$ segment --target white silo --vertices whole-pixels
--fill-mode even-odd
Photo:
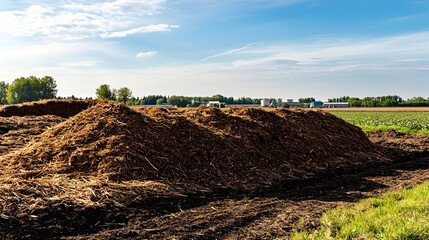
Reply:
[[[270,100],[267,98],[265,98],[261,100],[261,107],[268,107],[270,104]]]

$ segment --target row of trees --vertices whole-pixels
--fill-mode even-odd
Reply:
[[[104,84],[96,89],[96,95],[98,99],[106,99],[119,101],[127,104],[128,105],[156,105],[169,104],[180,107],[193,106],[198,106],[205,102],[214,101],[218,101],[227,104],[260,104],[261,99],[254,99],[247,97],[243,97],[236,99],[232,97],[226,97],[219,94],[209,97],[200,97],[178,96],[175,95],[171,96],[156,95],[152,95],[141,97],[136,97],[132,96],[132,92],[128,87],[124,87],[117,89],[111,88],[108,84]]]
[[[313,102],[316,101],[314,97],[309,97],[305,98],[299,98],[298,102],[301,103],[308,104]]]
[[[117,89],[110,88],[110,86],[106,84],[102,84],[99,88],[96,89],[96,95],[98,99],[106,99],[119,101],[127,104],[128,100],[132,97],[132,93],[130,89],[126,87],[123,87],[116,90]]]
[[[104,84],[96,89],[96,95],[98,99],[106,99],[119,101],[127,104],[128,105],[154,105],[169,104],[181,107],[192,106],[199,106],[201,103],[211,101],[218,101],[227,104],[259,104],[262,100],[257,98],[253,99],[248,97],[243,97],[236,99],[232,97],[226,97],[219,94],[209,97],[172,96],[152,95],[141,97],[136,97],[132,96],[132,92],[129,88],[125,87],[117,89],[111,88],[108,84]],[[26,77],[28,78],[23,77],[16,79],[10,84],[0,80],[0,104],[11,104],[34,101],[45,99],[57,98],[57,86],[55,81],[51,76],[46,76],[42,78],[38,78],[34,76]],[[274,102],[282,100],[280,99],[270,99]],[[76,99],[73,95],[70,99]]]
[[[55,98],[57,93],[57,86],[55,81],[51,76],[46,76],[42,78],[38,78],[34,76],[26,77],[22,77],[14,80],[11,84],[9,84],[3,81],[0,81],[0,104],[12,104],[26,102],[35,101],[43,99],[48,99]]]
[[[120,101],[125,103],[128,105],[152,105],[171,104],[179,107],[194,106],[199,106],[202,102],[217,101],[227,104],[259,104],[262,100],[259,98],[255,98],[243,97],[236,99],[232,97],[226,97],[219,94],[209,97],[198,97],[180,96],[172,95],[174,96],[151,95],[140,98],[133,97],[131,91],[125,87],[117,90],[111,89],[109,85],[103,84],[96,91],[97,97],[100,99],[108,99]],[[345,96],[337,98],[328,99],[328,102],[348,102],[351,107],[384,107],[407,106],[429,106],[429,98],[425,99],[421,97],[415,97],[410,99],[404,100],[398,95],[387,95],[389,96],[369,97],[361,98]],[[304,98],[298,98],[300,103],[308,104],[315,101],[315,97],[308,97]],[[275,103],[283,101],[280,99],[275,99],[273,98],[269,101]]]
[[[369,97],[361,98],[345,96],[344,97],[328,99],[328,102],[348,102],[351,107],[393,107],[404,106],[406,107],[429,106],[429,100],[422,97],[415,97],[410,99],[404,100],[400,96],[396,95],[387,95],[389,96]]]
[[[218,101],[227,104],[260,104],[261,99],[254,99],[246,97],[243,97],[236,99],[232,97],[225,97],[221,95],[216,95],[209,97],[198,97],[180,96],[174,95],[170,96],[156,95],[145,96],[140,98],[138,97],[132,97],[125,103],[128,105],[156,105],[169,104],[180,107],[193,106],[197,106],[201,105],[201,103],[205,102],[214,101]]]
[[[152,105],[171,104],[179,107],[194,106],[199,106],[202,102],[217,101],[227,104],[260,104],[261,98],[255,98],[243,97],[236,99],[232,97],[226,97],[219,94],[209,97],[170,96],[156,95],[151,95],[139,98],[132,96],[132,91],[126,87],[115,89],[106,84],[104,84],[95,90],[98,99],[107,99],[119,101],[131,105]],[[17,78],[10,84],[0,80],[0,104],[11,104],[55,98],[57,97],[57,85],[54,79],[50,76],[46,76],[42,78],[38,78],[34,76]],[[429,98],[417,97],[405,100],[397,95],[387,95],[389,96],[369,97],[361,98],[345,96],[337,98],[328,99],[328,102],[348,102],[351,107],[384,107],[407,106],[429,106]],[[298,99],[300,103],[310,103],[316,100],[312,97]],[[281,102],[281,99],[270,99],[271,102]]]

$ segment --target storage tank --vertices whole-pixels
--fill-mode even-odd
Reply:
[[[267,98],[265,98],[261,100],[261,106],[264,107],[268,107],[270,104],[270,100]]]

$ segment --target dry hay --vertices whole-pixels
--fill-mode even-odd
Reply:
[[[38,214],[58,206],[73,206],[77,208],[98,207],[115,207],[122,208],[150,197],[177,196],[188,193],[224,189],[251,189],[290,179],[310,178],[316,175],[340,169],[388,160],[385,154],[369,141],[361,130],[328,113],[309,111],[271,110],[248,108],[234,108],[221,110],[213,108],[179,109],[145,109],[134,111],[122,104],[110,102],[99,102],[98,104],[51,128],[30,142],[23,148],[13,153],[0,157],[0,217],[6,220],[37,221]],[[0,230],[4,228],[0,220]]]
[[[51,99],[49,100],[45,100],[39,101],[20,104],[11,105],[7,105],[0,107],[0,117],[23,116],[32,116],[53,115],[62,117],[67,118],[73,116],[82,111],[94,105],[97,101],[89,100],[59,100]]]

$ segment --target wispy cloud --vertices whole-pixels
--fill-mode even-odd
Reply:
[[[64,8],[72,10],[76,10],[82,12],[87,12],[105,15],[115,15],[119,14],[124,15],[134,14],[143,15],[152,15],[156,13],[163,8],[163,4],[167,1],[165,0],[112,0],[110,1],[105,1],[93,3],[86,1],[81,1],[77,3],[69,3],[64,5]]]
[[[412,21],[416,20],[420,18],[427,17],[428,15],[428,13],[419,13],[421,14],[417,14],[402,16],[389,19],[386,20],[386,22],[394,23],[405,22]]]
[[[110,38],[125,37],[129,35],[140,33],[161,32],[169,32],[179,27],[178,25],[158,24],[156,25],[152,25],[141,27],[131,29],[123,31],[120,31],[108,33],[99,34],[103,38]]]
[[[156,24],[143,27],[134,27],[142,24],[142,19],[158,13],[163,7],[165,0],[116,0],[91,3],[83,1],[78,1],[74,3],[65,3],[61,1],[47,5],[39,4],[31,5],[19,10],[7,11],[0,11],[0,33],[16,36],[41,36],[60,39],[82,39],[102,36],[107,37],[118,37],[143,32],[170,30],[178,26],[165,24]],[[120,31],[127,27],[131,30]]]
[[[264,69],[273,68],[282,69],[287,72],[292,73],[312,72],[317,73],[333,71],[348,71],[352,69],[368,70],[381,69],[397,69],[402,68],[413,69],[423,69],[422,65],[427,64],[427,61],[407,61],[411,64],[403,64],[409,59],[427,59],[424,57],[429,55],[429,45],[426,44],[429,40],[429,32],[421,32],[417,33],[368,40],[362,39],[332,39],[328,42],[326,39],[309,43],[290,43],[261,46],[257,47],[240,49],[239,51],[232,51],[227,54],[235,54],[239,52],[239,59],[229,62],[219,58],[217,62],[230,63],[232,67],[244,69]],[[262,55],[255,58],[255,54]]]
[[[220,57],[234,54],[250,48],[250,47],[254,45],[255,44],[248,44],[244,46],[243,47],[229,50],[221,53],[206,57],[200,60],[200,62],[203,62],[212,59]]]
[[[147,52],[140,52],[136,54],[136,58],[143,58],[152,57],[158,54],[157,53],[156,51],[149,51]]]

